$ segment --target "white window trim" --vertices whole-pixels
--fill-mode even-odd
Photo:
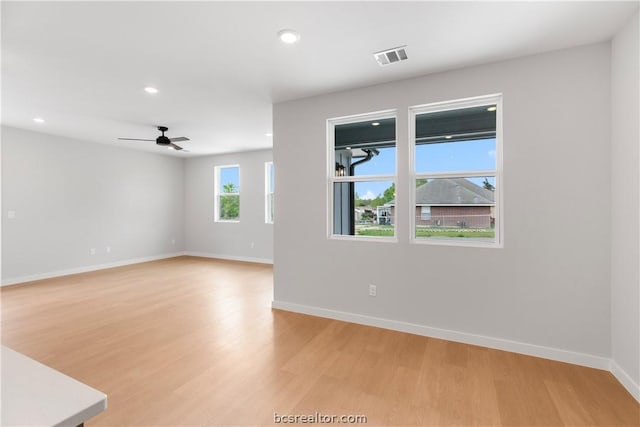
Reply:
[[[270,212],[269,195],[272,195],[271,199],[271,203],[274,204],[273,195],[275,192],[270,192],[271,185],[271,176],[270,171],[273,167],[273,163],[273,161],[265,162],[265,224],[273,224],[273,218],[270,218]]]
[[[327,131],[327,191],[326,195],[327,217],[327,238],[333,240],[358,241],[373,242],[371,241],[396,243],[398,240],[398,229],[394,226],[394,236],[390,237],[378,236],[338,235],[333,233],[334,210],[333,195],[333,191],[334,183],[341,182],[382,181],[391,181],[396,184],[396,190],[398,186],[398,118],[396,109],[390,109],[375,112],[346,116],[327,119],[327,123],[326,127]],[[344,124],[388,118],[395,118],[396,130],[396,137],[395,174],[368,175],[358,176],[335,176],[335,126]]]
[[[415,213],[410,216],[410,243],[418,244],[475,247],[504,248],[503,179],[503,138],[502,107],[502,94],[491,94],[491,95],[468,98],[457,100],[440,102],[409,107],[409,155],[410,189],[409,206],[415,210],[416,202],[416,180],[421,178],[476,177],[495,176],[495,239],[491,241],[470,239],[459,240],[439,238],[420,239],[415,237],[416,223]],[[434,173],[415,173],[415,123],[417,114],[454,110],[484,105],[497,105],[496,122],[496,170],[438,172]]]
[[[238,169],[238,188],[240,191],[241,185],[240,168],[240,164],[230,164],[228,165],[215,165],[214,170],[214,222],[221,223],[239,223],[240,219],[241,209],[237,219],[220,219],[219,215],[220,211],[220,173],[221,169],[237,167]],[[224,193],[224,195],[236,195],[240,197],[240,192],[235,193]]]

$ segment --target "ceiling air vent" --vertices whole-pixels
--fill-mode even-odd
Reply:
[[[380,66],[385,66],[402,61],[408,59],[406,52],[406,45],[374,53],[374,57]]]

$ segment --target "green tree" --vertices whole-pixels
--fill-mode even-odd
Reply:
[[[495,190],[494,184],[493,186],[486,177],[483,182],[483,187],[488,190],[493,191]]]
[[[231,220],[239,218],[239,194],[232,194],[238,192],[238,191],[234,183],[228,183],[223,185],[223,194],[220,195],[220,210],[219,215],[220,219],[227,220]]]
[[[392,185],[385,190],[384,191],[382,197],[385,201],[381,204],[387,203],[395,199],[395,183],[392,184]]]
[[[361,219],[364,221],[369,221],[369,222],[373,221],[374,217],[374,216],[373,212],[367,211],[366,211],[362,213]]]
[[[223,185],[223,193],[237,193],[237,190],[234,183],[228,183]]]
[[[385,198],[381,195],[378,196],[370,201],[370,205],[372,208],[376,208],[377,207],[385,204],[386,202]]]
[[[367,200],[365,199],[361,199],[359,194],[356,191],[355,196],[355,206],[360,207],[366,206],[367,202]]]

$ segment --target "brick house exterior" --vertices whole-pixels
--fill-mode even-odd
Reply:
[[[484,188],[464,178],[440,178],[432,179],[416,188],[415,225],[472,228],[490,228],[494,223],[494,214],[495,204],[493,191]],[[389,212],[392,223],[395,223],[395,201],[391,201],[384,206]]]
[[[416,220],[416,225],[478,228],[490,228],[492,219],[491,212],[492,206],[467,206],[463,205],[453,206],[436,206],[432,205],[430,211],[430,219],[423,219],[422,210],[422,206],[416,206],[415,210]]]

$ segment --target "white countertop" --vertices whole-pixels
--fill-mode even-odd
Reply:
[[[107,406],[107,396],[100,392],[76,380],[2,345],[1,350],[1,408],[0,423],[3,427],[16,426],[70,426],[74,427],[105,410]]]

